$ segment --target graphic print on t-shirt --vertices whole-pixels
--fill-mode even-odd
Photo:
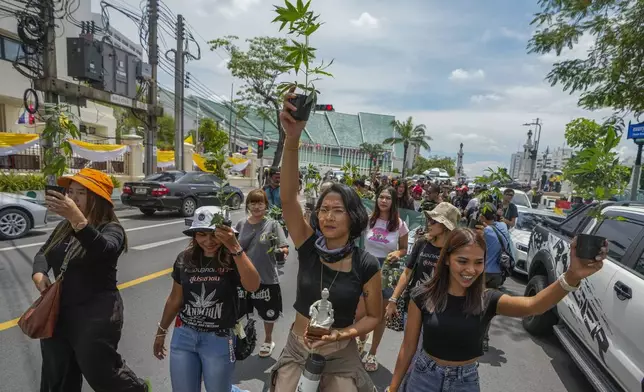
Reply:
[[[188,300],[185,305],[183,311],[185,315],[194,319],[201,316],[216,320],[220,319],[222,314],[223,303],[216,299],[213,300],[216,294],[216,289],[214,289],[207,295],[205,284],[202,283],[200,295],[194,292],[190,293],[195,301]]]
[[[251,299],[258,300],[263,300],[267,302],[270,302],[271,298],[270,288],[266,287],[265,288],[257,290],[256,292],[251,293]]]
[[[428,282],[432,277],[438,260],[440,256],[441,249],[436,247],[427,241],[422,247],[417,257],[416,261],[418,264],[413,278],[412,287],[418,287]],[[413,268],[413,265],[409,266],[407,268]]]
[[[385,229],[378,227],[374,227],[372,230],[372,235],[368,239],[371,241],[387,244],[391,242],[387,239],[387,236],[391,233]]]
[[[224,328],[233,327],[236,320],[235,310],[236,306],[239,281],[239,276],[233,268],[203,267],[186,266],[182,261],[183,255],[179,255],[173,271],[173,279],[182,286],[184,301],[182,309],[179,316],[183,323],[198,330],[209,331]]]

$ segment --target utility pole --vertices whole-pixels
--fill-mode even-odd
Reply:
[[[157,82],[158,64],[158,47],[157,43],[158,35],[158,0],[148,0],[148,12],[149,16],[148,21],[148,51],[152,77],[150,82],[148,94],[148,102],[150,105],[147,117],[147,126],[146,135],[144,172],[146,176],[156,173],[157,167],[156,141],[157,137],[157,127],[158,129],[156,108],[158,104],[158,86]]]
[[[195,151],[200,153],[199,148],[199,130],[201,123],[201,114],[200,105],[200,101],[197,97],[197,121],[195,133],[195,138],[194,142],[195,146]]]
[[[53,0],[41,1],[41,17],[44,22],[46,32],[44,38],[43,68],[44,72],[44,78],[57,78],[56,42],[55,41],[56,37]],[[59,103],[59,96],[56,92],[46,91],[44,95],[45,101],[45,110],[47,121],[59,121],[50,117],[56,112],[52,109]],[[45,138],[43,145],[43,149],[58,149],[59,147],[55,141],[50,138]],[[56,179],[54,175],[48,175],[46,180],[49,185],[56,185]]]
[[[231,83],[230,99],[230,103],[229,124],[229,153],[232,157],[233,148],[232,147],[232,126],[233,104],[234,84],[235,83]]]
[[[175,168],[178,170],[183,170],[183,114],[184,72],[184,37],[185,29],[183,16],[180,13],[177,17],[176,32],[177,30],[177,46],[175,54]]]

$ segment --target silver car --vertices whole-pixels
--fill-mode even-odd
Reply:
[[[0,192],[0,240],[12,240],[20,238],[27,234],[32,229],[44,227],[47,223],[47,209],[38,203],[36,199],[18,194]]]
[[[524,275],[528,275],[528,267],[526,264],[528,248],[531,234],[533,230],[537,225],[542,223],[545,218],[559,222],[563,221],[566,217],[563,215],[559,215],[549,210],[544,210],[529,208],[518,205],[518,216],[515,227],[510,230],[512,241],[516,250],[515,258],[516,260],[514,271]]]

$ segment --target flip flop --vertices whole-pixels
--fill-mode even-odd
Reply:
[[[270,357],[274,348],[275,348],[275,342],[270,342],[272,343],[263,343],[260,348],[259,355],[259,357],[265,358],[266,357]]]
[[[368,354],[364,363],[364,367],[367,372],[373,372],[377,371],[378,367],[378,362],[375,355]]]

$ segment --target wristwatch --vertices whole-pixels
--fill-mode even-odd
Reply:
[[[232,257],[236,257],[242,255],[244,252],[243,248],[240,247],[239,251],[235,253],[233,253],[231,252]]]

